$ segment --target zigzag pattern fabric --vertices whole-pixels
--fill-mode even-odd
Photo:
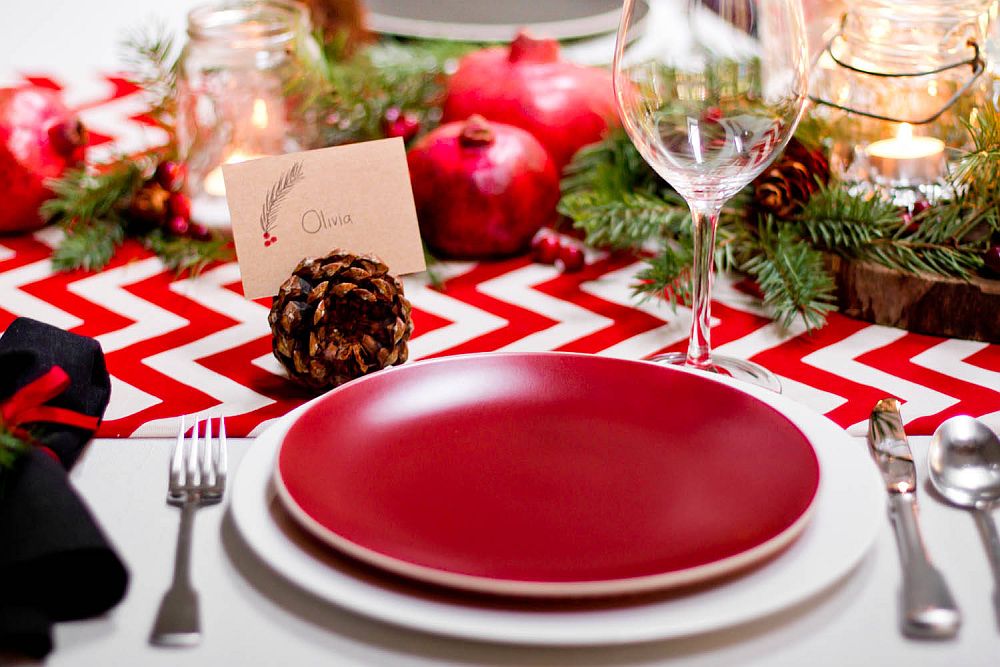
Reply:
[[[253,435],[312,396],[289,381],[270,352],[269,300],[249,301],[242,296],[237,263],[215,264],[198,277],[179,279],[139,245],[128,243],[103,272],[55,273],[49,258],[61,232],[50,227],[32,235],[0,237],[0,331],[18,316],[28,316],[98,340],[103,345],[112,379],[112,399],[99,437],[174,437],[181,416],[208,412],[226,416],[230,436]],[[930,434],[943,419],[959,414],[972,414],[1000,430],[1000,345],[927,336],[832,315],[826,328],[809,334],[802,329],[780,330],[742,282],[723,275],[716,280],[712,336],[716,351],[755,360],[779,375],[786,393],[859,436],[865,430],[868,413],[877,399],[889,396],[900,398],[909,434]],[[638,359],[663,351],[685,349],[691,312],[652,301],[640,303],[630,294],[638,264],[633,256],[589,252],[587,266],[579,273],[566,274],[523,258],[487,263],[446,263],[441,271],[446,280],[442,289],[431,288],[422,275],[404,279],[407,297],[412,301],[415,330],[410,346],[410,361],[440,356],[491,351],[566,351]],[[162,144],[166,136],[144,119],[141,92],[118,76],[64,82],[48,77],[25,77],[28,83],[62,90],[69,103],[79,110],[93,137],[88,159],[96,161]]]

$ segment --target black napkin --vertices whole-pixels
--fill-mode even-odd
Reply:
[[[35,657],[45,656],[52,648],[51,627],[52,622],[84,618],[106,612],[123,598],[129,580],[127,571],[87,508],[68,481],[67,471],[76,460],[93,433],[83,428],[47,423],[30,424],[31,431],[52,453],[36,448],[20,458],[13,468],[0,473],[0,651],[20,653]],[[0,339],[0,402],[57,365],[70,376],[70,387],[46,404],[101,418],[110,399],[110,380],[100,345],[95,341],[24,317],[13,322]]]

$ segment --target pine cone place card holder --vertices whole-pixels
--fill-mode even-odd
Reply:
[[[274,297],[268,319],[273,334],[272,351],[292,379],[314,391],[322,392],[361,376],[407,360],[407,344],[413,329],[410,304],[405,297],[400,275],[422,271],[426,268],[402,139],[394,138],[296,153],[225,165],[223,169],[233,234],[246,298]]]

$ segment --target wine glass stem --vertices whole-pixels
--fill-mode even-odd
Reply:
[[[712,364],[710,335],[711,319],[711,297],[714,268],[714,245],[716,229],[722,205],[692,205],[691,207],[693,234],[692,324],[686,361],[686,365],[704,369],[710,368]]]

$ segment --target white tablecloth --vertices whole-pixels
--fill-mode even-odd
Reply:
[[[245,547],[222,505],[198,510],[194,532],[193,577],[201,596],[204,644],[192,649],[152,648],[146,640],[161,597],[171,578],[179,512],[165,504],[166,474],[172,443],[166,440],[100,440],[92,443],[71,476],[128,565],[133,578],[125,601],[104,618],[57,625],[55,650],[45,665],[87,667],[182,665],[363,665],[367,666],[494,665],[636,666],[643,665],[799,667],[885,665],[972,667],[995,665],[1000,661],[1000,632],[989,601],[993,584],[984,548],[972,517],[935,499],[925,479],[928,437],[911,438],[921,483],[921,519],[928,548],[948,581],[963,612],[963,626],[958,639],[940,642],[905,640],[898,631],[896,597],[901,567],[887,517],[874,548],[849,576],[818,597],[766,619],[724,631],[670,641],[624,647],[545,649],[501,646],[439,638],[371,621],[314,599],[282,580]],[[252,440],[231,440],[232,477],[239,476],[239,465]]]

